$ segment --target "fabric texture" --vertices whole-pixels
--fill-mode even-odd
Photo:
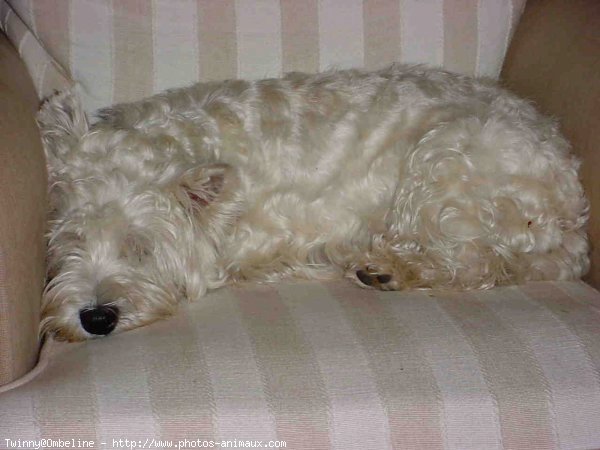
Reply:
[[[231,78],[263,78],[291,71],[315,72],[334,67],[341,68],[355,67],[378,68],[393,62],[424,63],[472,75],[498,76],[511,35],[521,13],[525,0],[180,0],[118,0],[0,0],[0,22],[27,62],[41,97],[64,85],[65,80],[59,65],[80,85],[88,112],[118,102],[135,100],[169,88],[190,84],[197,81]]]
[[[380,292],[363,290],[346,282],[322,283],[302,282],[271,285],[251,285],[215,291],[199,302],[184,307],[173,319],[120,335],[79,344],[52,343],[45,370],[28,383],[0,395],[0,440],[22,438],[86,439],[112,443],[112,439],[213,440],[280,440],[292,449],[359,449],[418,448],[493,449],[600,448],[600,293],[581,282],[535,283],[480,292]]]
[[[38,131],[33,116],[38,104],[34,88],[25,68],[7,38],[0,33],[0,232],[0,386],[20,377],[32,368],[37,358],[40,301],[44,278],[45,245],[44,240],[46,205],[46,185],[45,162]]]

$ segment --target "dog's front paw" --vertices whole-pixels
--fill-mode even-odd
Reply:
[[[355,270],[355,280],[363,287],[384,290],[399,290],[399,284],[390,273],[374,266],[369,265],[362,269]]]

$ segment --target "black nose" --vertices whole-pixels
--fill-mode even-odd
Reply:
[[[113,306],[99,306],[93,309],[80,310],[80,320],[83,327],[88,333],[98,335],[108,335],[114,330],[117,324],[119,309]]]

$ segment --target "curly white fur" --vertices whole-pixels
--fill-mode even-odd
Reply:
[[[532,105],[489,82],[420,67],[394,66],[378,72],[340,71],[311,75],[292,73],[282,79],[204,83],[101,111],[99,121],[90,127],[76,97],[69,93],[56,95],[44,105],[38,117],[47,155],[50,175],[49,282],[43,301],[43,331],[54,332],[58,338],[77,340],[93,336],[81,327],[79,311],[109,303],[119,309],[117,332],[143,325],[172,313],[180,299],[197,299],[208,290],[241,280],[274,280],[283,276],[328,279],[344,276],[383,289],[426,288],[484,288],[529,280],[578,278],[588,270],[588,247],[584,229],[589,208],[577,176],[578,165],[554,121],[540,115]]]

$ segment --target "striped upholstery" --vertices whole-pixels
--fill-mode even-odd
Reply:
[[[0,22],[27,61],[41,97],[64,85],[64,77],[54,60],[79,82],[84,92],[83,98],[88,111],[117,102],[142,98],[155,92],[201,80],[232,78],[260,78],[297,70],[313,72],[333,67],[379,67],[394,61],[426,63],[469,74],[497,76],[512,32],[526,0],[112,0],[0,0]],[[34,34],[54,59],[45,56]]]
[[[34,380],[0,395],[0,447],[6,438],[77,438],[108,442],[121,438],[140,440],[150,439],[283,440],[290,449],[485,449],[600,448],[600,293],[580,282],[538,283],[471,293],[437,293],[431,292],[385,293],[362,290],[346,282],[324,283],[302,282],[265,286],[247,286],[216,291],[203,300],[186,307],[173,319],[125,334],[82,344],[54,344],[46,349],[41,372]]]

